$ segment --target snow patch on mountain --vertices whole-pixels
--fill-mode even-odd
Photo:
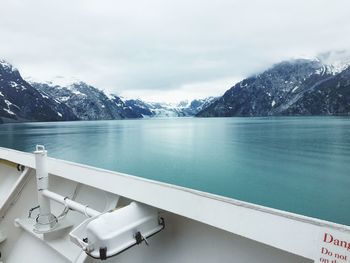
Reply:
[[[292,90],[291,92],[293,93],[296,92],[297,89],[299,89],[299,86],[295,86]]]
[[[335,75],[343,71],[349,67],[350,65],[350,51],[342,50],[340,51],[334,51],[322,53],[318,55],[317,60],[319,60],[324,66],[322,74],[326,73]]]

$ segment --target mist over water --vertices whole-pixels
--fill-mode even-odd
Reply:
[[[0,146],[29,152],[33,151],[36,144],[43,144],[48,150],[49,156],[125,173],[200,190],[258,204],[335,222],[350,225],[350,211],[349,207],[350,191],[350,118],[342,117],[281,117],[277,118],[213,118],[209,119],[191,118],[77,122],[6,124],[0,126]]]

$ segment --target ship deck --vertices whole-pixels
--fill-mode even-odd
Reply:
[[[71,196],[76,188],[77,184],[81,185],[77,199],[102,212],[116,205],[121,205],[135,201],[157,208],[165,220],[166,228],[149,240],[150,246],[140,244],[108,261],[113,262],[270,262],[319,262],[323,259],[330,260],[335,257],[322,254],[322,248],[326,248],[335,254],[349,258],[349,249],[338,246],[326,239],[331,236],[345,242],[350,241],[350,227],[235,200],[190,189],[162,183],[133,176],[51,158],[48,158],[47,166],[50,177],[50,190],[65,196]],[[33,232],[32,223],[28,218],[28,211],[37,205],[35,173],[35,160],[33,154],[0,148],[0,159],[10,162],[0,162],[0,242],[2,235],[5,239],[0,244],[3,262],[29,262],[45,262],[49,256],[51,262],[95,262],[89,257],[69,240],[69,232],[84,220],[84,216],[73,211],[68,214],[59,230],[49,234],[38,234]],[[52,203],[53,214],[59,214],[64,207],[56,203]],[[27,168],[18,172],[17,166],[10,163],[20,164]],[[14,224],[15,219],[27,219],[18,221]]]

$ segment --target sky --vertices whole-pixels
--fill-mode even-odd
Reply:
[[[173,102],[211,96],[219,96],[236,83],[244,78],[261,71],[283,60],[302,57],[314,57],[323,52],[338,50],[348,50],[350,46],[350,0],[214,0],[130,0],[126,1],[104,0],[21,0],[0,0],[1,17],[0,22],[0,58],[5,59],[19,69],[22,75],[40,81],[47,81],[59,77],[79,79],[102,90],[129,98],[139,98],[150,101],[160,101]]]

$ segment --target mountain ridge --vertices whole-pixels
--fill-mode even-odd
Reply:
[[[42,83],[24,80],[17,69],[4,60],[0,60],[0,122],[46,121],[89,120],[107,120],[137,118],[176,117],[185,117],[189,116],[206,117],[257,116],[324,115],[350,115],[350,58],[347,62],[334,60],[326,64],[321,57],[314,59],[294,59],[277,63],[261,73],[250,76],[237,83],[229,89],[220,97],[211,97],[189,101],[183,101],[176,105],[158,102],[148,102],[138,99],[125,99],[116,95],[112,95],[76,79],[67,82],[63,77],[59,78],[58,84],[52,81]],[[325,55],[326,59],[331,60],[331,55]]]
[[[104,120],[129,119],[151,117],[169,117],[192,116],[202,109],[212,98],[205,100],[195,100],[190,103],[174,106],[164,103],[152,103],[139,100],[125,100],[116,95],[109,94],[103,91],[76,79],[67,79],[60,77],[56,80],[40,83],[32,79],[24,80],[17,69],[4,60],[0,60],[0,123],[9,122],[38,121],[61,121],[84,120]]]
[[[321,89],[325,83],[329,84],[340,75],[349,69],[348,65],[338,72],[333,67],[323,64],[320,60],[296,59],[297,60],[284,61],[274,65],[270,68],[259,74],[247,78],[237,83],[223,94],[224,95],[197,114],[196,117],[204,117],[261,116],[309,115],[349,115],[350,98],[347,94],[347,90],[339,89],[338,91],[345,94],[334,94],[329,91],[337,85]],[[335,103],[343,103],[343,111],[335,110]],[[316,111],[314,105],[322,105],[323,110]],[[337,95],[344,96],[342,101],[337,100]],[[302,103],[304,97],[308,97],[308,103]],[[312,95],[321,92],[319,96]],[[332,99],[326,97],[331,95]],[[323,103],[318,103],[321,99]]]
[[[142,116],[135,113],[124,104],[118,96],[107,96],[103,91],[99,90],[92,86],[80,81],[80,82],[73,83],[65,87],[54,84],[31,82],[32,86],[42,93],[68,106],[80,120],[98,120],[102,119],[107,120],[133,118],[141,118]]]
[[[63,104],[59,103],[52,99],[41,94],[27,82],[22,78],[18,70],[4,60],[0,60],[0,115],[2,122],[15,121],[35,121],[39,120],[46,121],[77,120],[77,118],[69,108]]]

